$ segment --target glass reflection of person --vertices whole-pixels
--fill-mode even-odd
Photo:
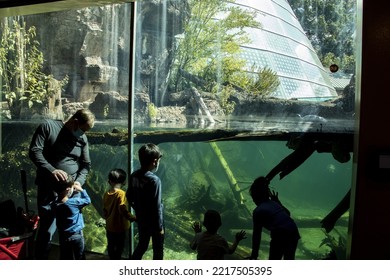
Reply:
[[[74,181],[74,185],[80,187],[84,184],[91,165],[88,142],[85,132],[91,129],[94,125],[95,117],[91,111],[87,109],[80,109],[71,117],[65,122],[58,120],[46,120],[37,127],[30,144],[29,153],[30,158],[37,168],[35,183],[38,189],[37,198],[38,215],[40,216],[40,222],[35,245],[35,259],[48,259],[51,242],[56,229],[55,216],[54,212],[50,205],[57,198],[53,188],[56,182],[67,180],[67,174],[71,175]]]
[[[126,194],[129,203],[135,212],[139,238],[138,243],[131,257],[132,259],[141,260],[149,245],[150,239],[152,237],[153,253],[153,260],[163,260],[164,230],[163,209],[161,193],[161,179],[153,172],[157,171],[162,154],[156,144],[149,143],[140,147],[138,154],[141,167],[132,173],[129,179],[129,185]]]
[[[269,190],[269,182],[267,178],[263,177],[258,177],[253,183],[250,188],[250,194],[257,207],[253,210],[253,225],[252,248],[252,253],[249,259],[257,259],[261,241],[262,229],[265,228],[270,231],[271,238],[269,252],[269,260],[291,260],[295,259],[295,253],[300,235],[297,227],[294,221],[290,216],[289,210],[282,205],[278,198],[278,194]]]

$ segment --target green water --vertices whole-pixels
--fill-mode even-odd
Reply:
[[[230,259],[242,259],[250,255],[252,222],[251,213],[255,206],[248,194],[248,187],[256,177],[265,175],[283,159],[292,152],[283,141],[224,141],[216,144],[226,165],[224,166],[210,143],[198,142],[163,143],[158,145],[164,154],[157,175],[162,179],[166,226],[165,259],[196,259],[196,254],[188,247],[193,235],[191,227],[192,221],[201,221],[203,213],[208,209],[215,209],[221,212],[223,224],[219,233],[232,243],[235,232],[244,229],[247,233],[247,238],[241,242],[235,254],[226,257]],[[298,225],[302,237],[298,246],[296,259],[320,259],[326,257],[332,247],[337,250],[339,259],[345,257],[345,240],[347,233],[348,212],[341,219],[329,236],[321,228],[320,221],[343,197],[350,187],[352,172],[352,161],[342,164],[333,159],[330,153],[314,153],[307,161],[281,180],[276,176],[271,183],[272,188],[279,193],[280,200],[287,206]],[[127,146],[100,145],[91,145],[92,168],[86,187],[92,199],[92,204],[83,211],[86,223],[85,234],[87,250],[105,254],[106,242],[105,231],[102,225],[102,196],[107,187],[107,173],[111,168],[118,167],[127,170],[129,157]],[[2,140],[0,201],[11,199],[19,206],[24,206],[19,174],[20,168],[27,171],[29,210],[36,211],[35,199],[36,193],[34,182],[35,170],[27,156],[28,143],[37,124],[20,124],[7,127],[7,135],[3,134]],[[260,252],[260,259],[268,259],[268,232],[264,232]],[[141,144],[134,144],[133,167],[138,169],[138,161],[136,153]],[[151,249],[145,256],[146,260],[151,258]],[[232,177],[237,184],[232,185]],[[135,242],[137,238],[135,226]]]
[[[203,213],[208,209],[215,209],[221,212],[223,223],[220,232],[229,242],[233,241],[235,232],[242,229],[246,230],[248,238],[242,241],[236,253],[228,258],[242,259],[250,255],[252,221],[250,213],[255,207],[248,194],[248,187],[257,176],[265,175],[286,156],[292,152],[282,141],[231,141],[216,143],[220,150],[241,191],[238,196],[236,190],[232,187],[226,171],[209,143],[165,143],[158,145],[164,154],[157,175],[161,178],[163,186],[163,201],[165,209],[166,232],[165,259],[196,259],[196,254],[188,247],[193,235],[191,223],[196,220],[201,221]],[[301,221],[313,221],[300,229],[302,237],[297,252],[297,259],[323,259],[331,249],[327,244],[321,245],[324,239],[331,241],[321,228],[320,221],[344,196],[351,184],[351,162],[342,164],[333,159],[332,155],[327,153],[315,153],[303,164],[290,174],[281,180],[276,176],[271,183],[273,189],[278,192],[281,200],[290,210],[293,217],[299,225]],[[114,152],[111,147],[100,146],[98,151],[93,152],[94,172],[102,172],[116,166],[127,167],[126,147],[116,148],[119,152]],[[340,237],[344,240],[348,231],[346,226],[348,215],[345,215],[330,236],[335,238],[337,244]],[[261,259],[267,259],[269,236],[265,231],[261,251]],[[141,144],[135,144],[134,149],[134,169],[138,168],[137,151]],[[103,153],[113,153],[108,159]],[[106,185],[104,179],[96,185]],[[151,258],[150,250],[144,258]]]

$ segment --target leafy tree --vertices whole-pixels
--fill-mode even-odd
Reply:
[[[325,67],[327,67],[334,63],[338,64],[341,70],[347,73],[353,73],[355,66],[354,54],[355,50],[354,47],[355,17],[356,13],[355,4],[356,0],[289,0],[290,5],[301,24],[313,46],[316,51],[319,58]]]
[[[190,0],[191,14],[185,25],[185,30],[182,37],[179,42],[175,58],[175,65],[173,69],[174,84],[176,91],[183,89],[186,82],[182,74],[183,71],[199,78],[202,82],[198,86],[207,91],[218,91],[221,85],[228,84],[243,88],[243,83],[249,83],[250,79],[254,85],[260,76],[256,78],[245,71],[246,61],[239,57],[240,49],[240,45],[247,43],[250,41],[245,29],[249,27],[256,28],[260,28],[261,24],[255,20],[256,12],[244,10],[236,6],[232,6],[224,0],[206,0],[200,1],[194,0]],[[230,106],[227,111],[231,110]]]
[[[44,103],[52,94],[49,89],[49,82],[52,76],[44,74],[42,70],[44,59],[42,53],[39,49],[39,43],[35,38],[36,36],[35,27],[26,28],[25,22],[19,18],[17,19],[9,19],[5,18],[0,24],[1,29],[0,54],[0,61],[1,91],[2,97],[8,104],[12,119],[17,119],[20,117],[21,109],[25,106],[29,108],[41,107]]]

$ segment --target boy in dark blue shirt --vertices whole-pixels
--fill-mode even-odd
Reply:
[[[161,179],[153,173],[157,171],[162,154],[156,145],[152,143],[142,145],[138,152],[141,167],[130,175],[128,189],[126,195],[129,203],[134,210],[137,218],[137,223],[139,238],[138,243],[131,257],[132,259],[141,260],[149,245],[150,238],[152,238],[153,248],[153,260],[163,260],[164,231],[163,210],[161,195]]]

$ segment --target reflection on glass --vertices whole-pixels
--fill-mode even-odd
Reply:
[[[333,75],[327,68],[328,59],[334,55],[333,62],[340,63],[340,53],[325,53],[327,48],[340,49],[340,45],[334,40],[335,47],[324,46],[325,57],[320,57],[313,45],[318,49],[319,32],[309,40],[307,34],[318,32],[319,26],[314,30],[304,30],[302,24],[306,24],[306,17],[316,17],[311,6],[307,13],[302,15],[302,8],[296,4],[290,6],[287,1],[237,1],[226,3],[222,1],[205,1],[202,7],[194,1],[189,1],[190,9],[182,2],[174,4],[170,1],[165,5],[154,5],[147,1],[138,3],[138,13],[143,16],[138,17],[135,56],[135,125],[143,127],[143,123],[154,123],[158,126],[173,127],[223,127],[227,124],[230,129],[236,125],[235,121],[259,119],[267,124],[267,120],[278,119],[281,131],[291,122],[298,122],[297,115],[315,114],[334,121],[321,129],[329,131],[337,131],[339,126],[352,131],[352,122],[343,122],[352,119],[353,112],[344,104],[351,103],[352,99],[340,93],[348,84],[342,89],[334,87],[340,79],[350,81],[353,88],[352,75],[349,68]],[[237,20],[231,25],[224,24],[232,18],[232,13],[248,20],[244,23]],[[152,12],[158,15],[153,21],[145,21]],[[352,31],[348,34],[335,33],[331,36],[351,36]],[[351,18],[351,10],[347,6],[344,11]],[[200,93],[200,99],[195,97],[194,89]],[[176,16],[172,14],[173,5],[177,10]],[[340,5],[335,2],[335,7],[340,13]],[[269,98],[275,98],[281,102],[273,101]],[[345,55],[350,55],[350,48]],[[303,17],[298,18],[296,12]],[[309,101],[304,103],[294,101]],[[313,28],[309,25],[304,27]]]

